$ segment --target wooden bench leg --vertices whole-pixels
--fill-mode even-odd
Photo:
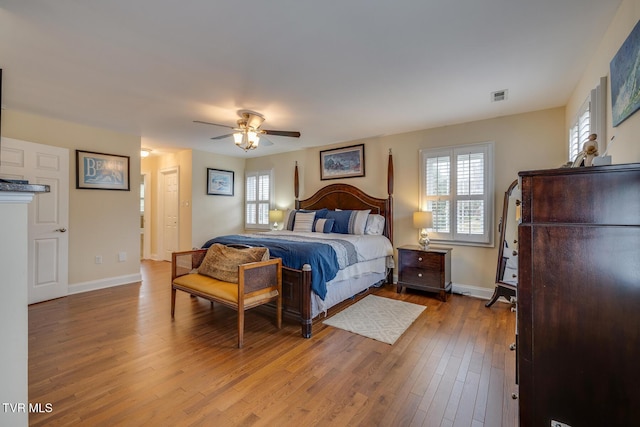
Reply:
[[[174,288],[172,288],[171,301],[171,317],[174,318],[175,309],[176,295],[177,290]]]
[[[242,348],[243,347],[243,343],[244,321],[244,312],[243,308],[239,307],[238,310],[238,348]]]

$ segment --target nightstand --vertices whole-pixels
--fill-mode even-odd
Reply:
[[[416,245],[407,245],[398,248],[399,267],[398,274],[397,292],[400,293],[403,287],[432,292],[439,292],[440,299],[446,302],[447,298],[447,293],[451,291],[452,286],[451,277],[451,256],[452,248],[431,246],[426,250]]]

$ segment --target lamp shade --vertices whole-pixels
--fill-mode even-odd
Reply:
[[[272,222],[280,222],[283,220],[284,216],[284,211],[275,209],[277,210],[270,210],[269,213],[269,221]]]
[[[413,213],[413,227],[421,229],[428,228],[432,228],[433,224],[433,217],[431,211],[419,211]]]

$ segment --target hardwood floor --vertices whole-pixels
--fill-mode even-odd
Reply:
[[[427,309],[393,346],[317,323],[311,340],[301,338],[299,323],[285,317],[282,330],[276,330],[274,312],[258,309],[247,311],[245,323],[245,349],[236,349],[236,315],[230,310],[178,292],[175,320],[170,317],[170,263],[143,261],[142,268],[143,282],[75,295],[29,306],[29,403],[51,403],[52,412],[30,413],[31,426],[73,425],[78,426],[152,425],[157,426],[294,426],[335,425],[516,427],[517,423],[517,401],[513,400],[515,367],[515,354],[507,348],[514,341],[515,315],[504,302],[487,309],[482,300],[453,294],[445,304],[436,295],[416,292],[397,294],[392,286],[376,290],[375,294],[425,305]]]

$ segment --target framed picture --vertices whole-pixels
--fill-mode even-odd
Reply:
[[[612,114],[612,122],[614,127],[616,127],[633,114],[640,108],[640,75],[637,68],[640,61],[640,20],[635,26],[614,57],[610,63]]]
[[[360,144],[352,146],[335,149],[320,151],[320,158],[321,180],[348,178],[357,177],[365,177],[364,144]]]
[[[76,150],[76,189],[117,190],[130,191],[130,157],[118,155]]]
[[[234,196],[234,171],[220,170],[211,168],[207,168],[207,195],[217,195]]]

